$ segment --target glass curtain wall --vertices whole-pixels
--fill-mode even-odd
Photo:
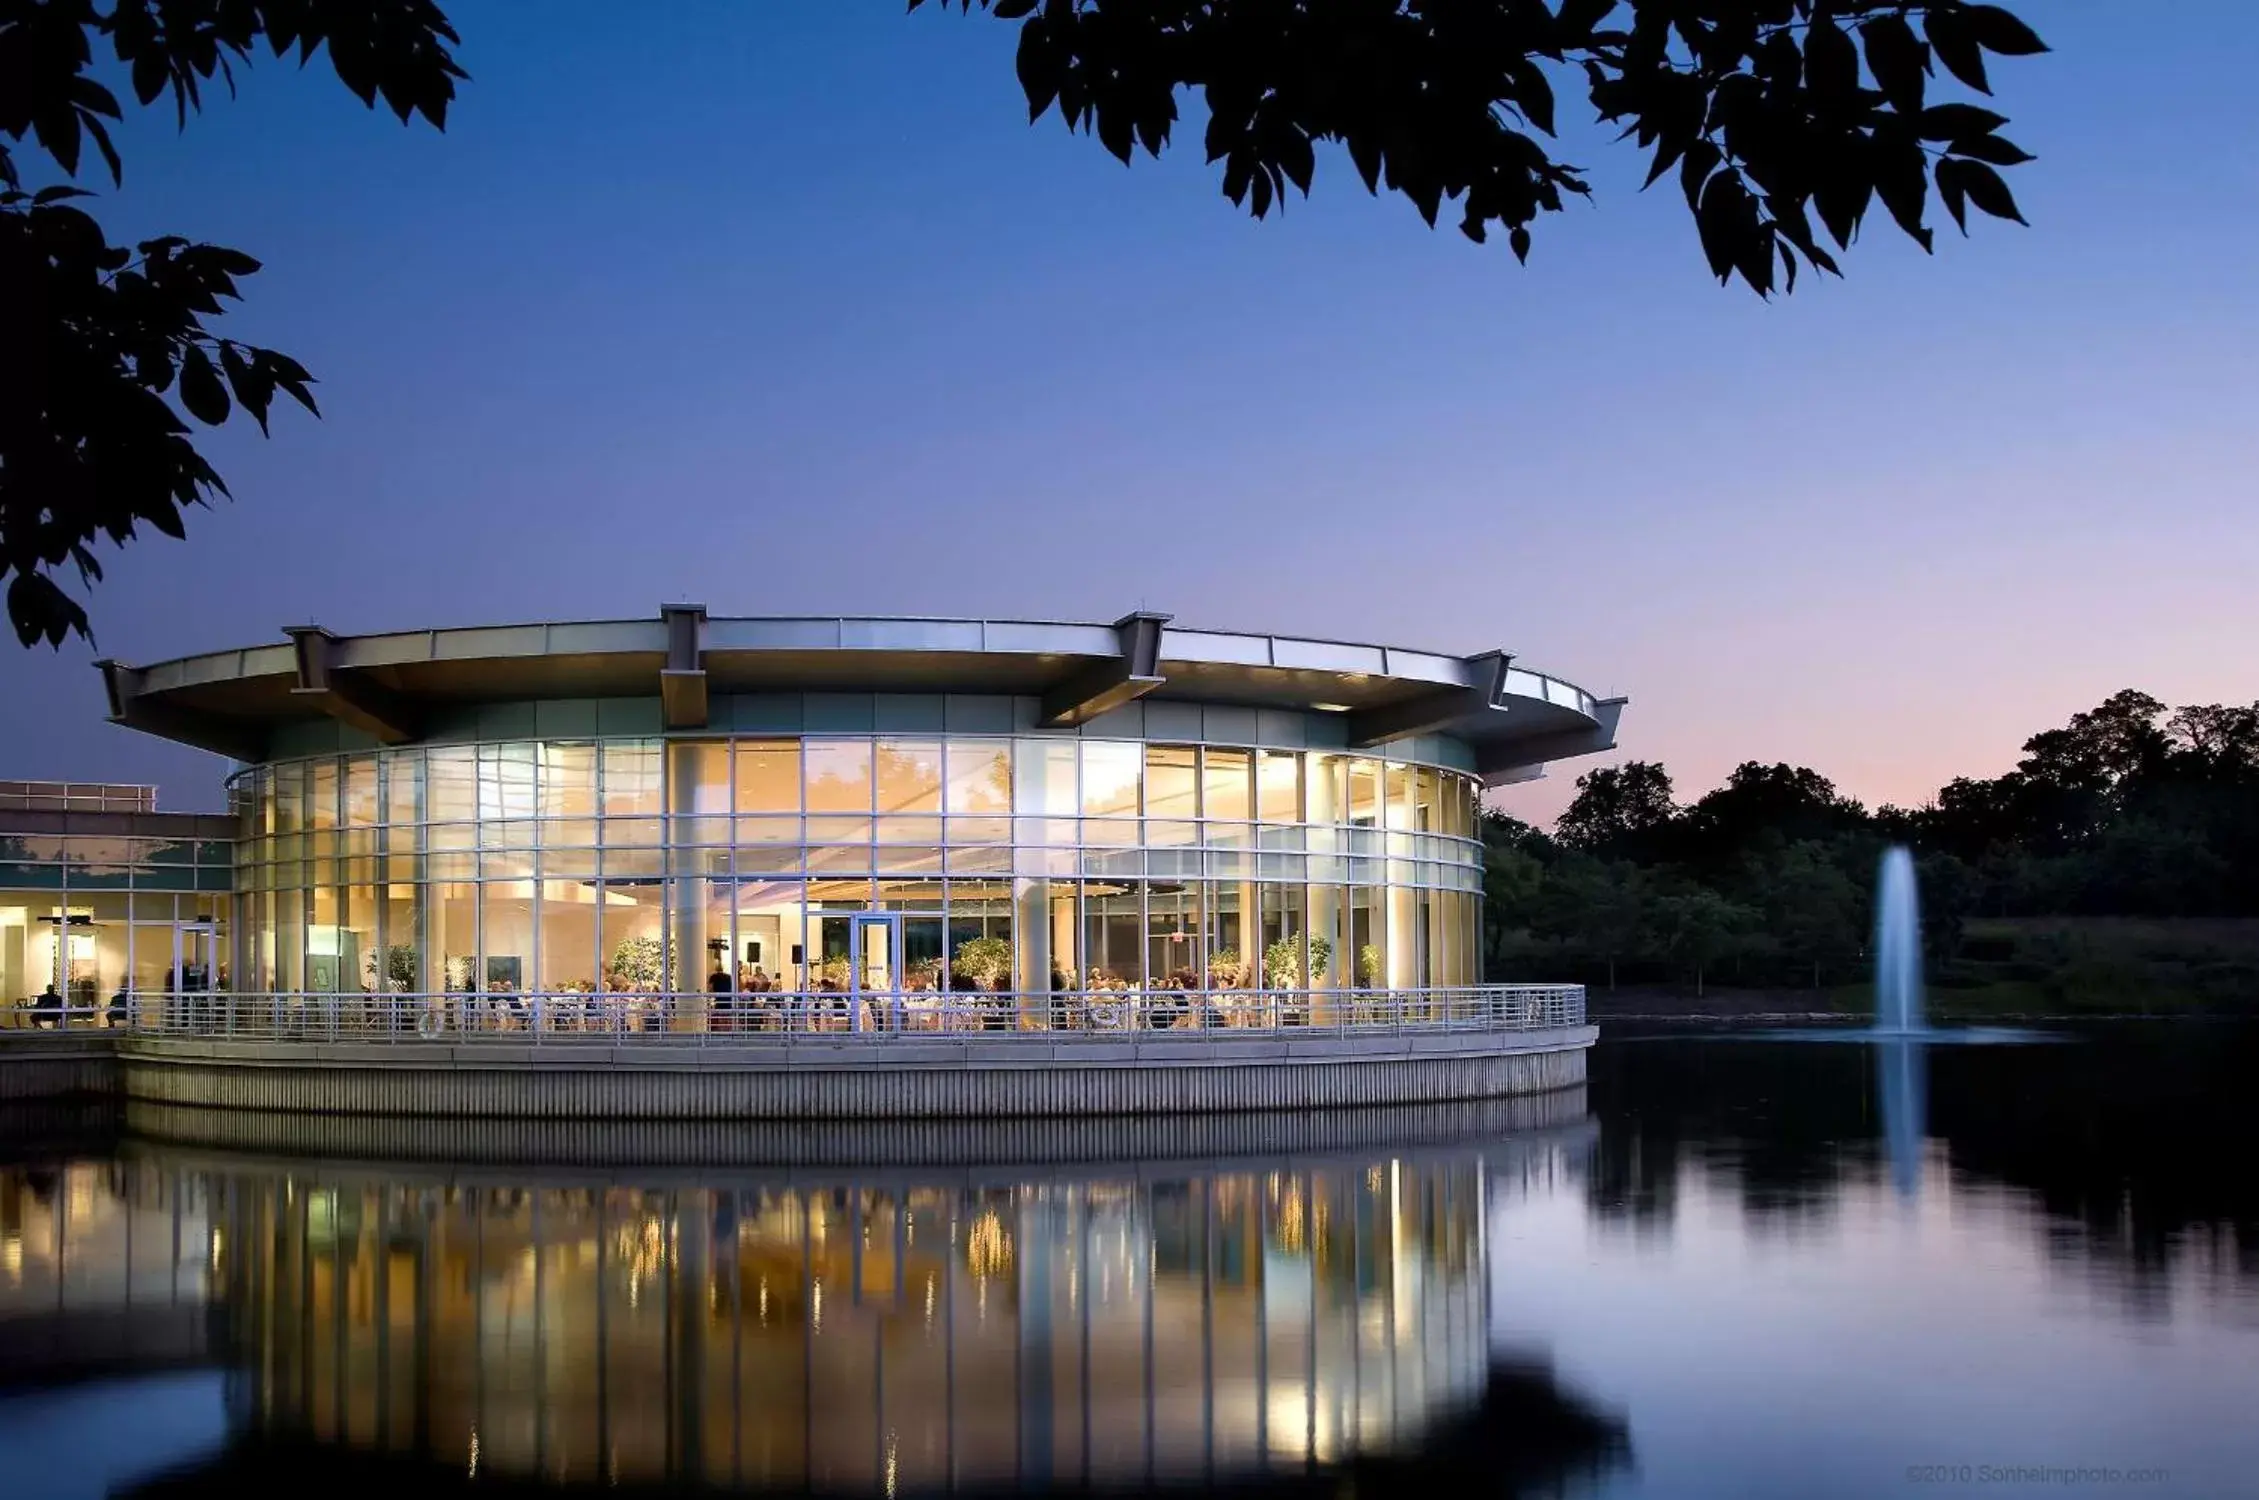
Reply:
[[[1048,737],[841,736],[510,743],[381,751],[278,764],[239,777],[241,917],[234,963],[260,987],[286,992],[517,995],[685,996],[667,1024],[698,1025],[752,993],[850,990],[853,917],[888,914],[886,984],[903,992],[1017,991],[1022,1022],[1045,1025],[1058,991],[1262,990],[1330,1019],[1370,992],[1475,983],[1480,865],[1477,786],[1462,773],[1346,753]]]

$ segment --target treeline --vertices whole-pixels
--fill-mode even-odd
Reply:
[[[1932,971],[1961,957],[1967,923],[1981,917],[2259,917],[2259,705],[2173,708],[2131,689],[2026,742],[2018,767],[1995,780],[1954,779],[1926,807],[1866,809],[1809,768],[1743,763],[1721,787],[1682,805],[1663,765],[1636,761],[1587,773],[1552,835],[1494,813],[1485,819],[1485,972],[1503,978],[1543,971],[1611,987],[1624,982],[1819,987],[1866,977],[1876,868],[1883,849],[1901,842],[1916,852]]]

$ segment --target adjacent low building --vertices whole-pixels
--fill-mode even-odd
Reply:
[[[211,988],[223,980],[232,925],[236,819],[224,815],[159,812],[154,787],[0,780],[0,1026],[24,1023],[43,994],[82,1012],[106,1008],[113,995]]]

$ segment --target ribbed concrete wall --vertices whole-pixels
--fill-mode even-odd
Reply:
[[[1540,1093],[1582,1084],[1592,1027],[1547,1032],[1471,1033],[1275,1041],[1232,1049],[1202,1046],[1196,1059],[1137,1047],[1014,1045],[1004,1052],[921,1055],[906,1047],[860,1047],[801,1057],[777,1050],[714,1048],[668,1055],[647,1049],[422,1045],[346,1048],[134,1038],[121,1047],[124,1092],[135,1101],[179,1106],[362,1115],[621,1120],[979,1119],[1208,1113],[1416,1104]]]
[[[1537,1095],[1426,1105],[1255,1114],[1140,1116],[1046,1120],[623,1121],[461,1120],[439,1131],[423,1120],[202,1108],[128,1101],[122,1119],[131,1138],[225,1153],[224,1169],[242,1167],[238,1154],[385,1163],[388,1171],[405,1162],[452,1169],[503,1163],[522,1186],[525,1166],[570,1168],[575,1181],[606,1170],[856,1168],[867,1183],[904,1169],[1008,1164],[1015,1170],[1088,1164],[1230,1163],[1275,1156],[1504,1142],[1510,1137],[1575,1130],[1586,1123],[1587,1096],[1581,1085]]]
[[[99,1033],[84,1037],[62,1034],[11,1036],[0,1047],[0,1102],[52,1099],[113,1093],[118,1086],[118,1065],[112,1040]]]

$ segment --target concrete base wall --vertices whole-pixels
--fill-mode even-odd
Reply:
[[[478,1044],[315,1045],[133,1038],[120,1045],[122,1088],[129,1099],[149,1104],[360,1115],[534,1119],[746,1120],[1000,1118],[1206,1113],[1428,1103],[1540,1093],[1582,1084],[1593,1027],[1549,1031],[1257,1040],[1184,1045],[1115,1041],[796,1044],[655,1049],[647,1046]]]
[[[436,1131],[428,1120],[126,1103],[118,1120],[129,1140],[162,1144],[168,1162],[205,1152],[217,1171],[290,1170],[312,1158],[330,1172],[372,1171],[396,1181],[405,1166],[421,1166],[462,1182],[491,1167],[508,1183],[609,1181],[622,1172],[644,1187],[675,1180],[711,1186],[718,1168],[745,1182],[799,1182],[808,1171],[849,1168],[865,1186],[934,1184],[939,1167],[967,1168],[966,1186],[989,1180],[1031,1181],[1049,1169],[1074,1176],[1096,1163],[1133,1175],[1180,1170],[1187,1161],[1242,1170],[1276,1157],[1450,1148],[1501,1151],[1545,1141],[1581,1145],[1591,1130],[1584,1087],[1537,1094],[1426,1105],[1255,1113],[1043,1119],[749,1121],[459,1119]]]
[[[15,1034],[0,1045],[0,1103],[107,1095],[115,1092],[120,1079],[114,1039],[104,1032],[77,1033]]]

